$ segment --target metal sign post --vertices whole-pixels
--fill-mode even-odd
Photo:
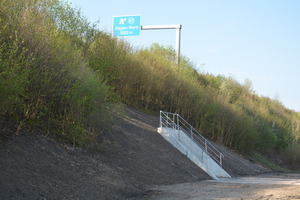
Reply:
[[[180,60],[180,51],[181,35],[181,31],[182,25],[180,24],[177,24],[173,25],[151,25],[141,26],[141,30],[150,30],[167,29],[176,29],[176,51],[177,63],[179,66]]]

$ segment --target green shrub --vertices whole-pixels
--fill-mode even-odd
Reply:
[[[100,75],[96,75],[89,69],[88,60],[84,56],[88,39],[92,40],[91,34],[94,30],[81,16],[66,4],[55,0],[42,0],[38,1],[24,0],[13,1],[3,0],[1,4],[1,20],[0,69],[0,108],[1,115],[6,115],[14,117],[21,121],[48,128],[72,142],[81,145],[94,141],[98,134],[102,132],[104,127],[109,124],[110,115],[108,111],[110,105],[109,101],[112,94],[109,87]]]
[[[300,164],[300,144],[298,143],[294,143],[287,148],[284,153],[285,162],[288,163],[288,164],[292,169],[299,170]]]
[[[283,151],[299,140],[300,136],[300,114],[285,108],[279,101],[257,95],[251,88],[251,82],[247,79],[243,85],[231,77],[218,76],[197,72],[192,62],[186,57],[182,56],[180,65],[175,64],[176,56],[174,48],[153,44],[150,48],[134,49],[126,42],[112,37],[107,33],[95,29],[95,25],[90,23],[76,10],[63,1],[55,0],[0,0],[0,112],[1,116],[9,116],[20,122],[25,121],[35,124],[43,124],[52,129],[72,142],[83,145],[90,141],[94,141],[98,134],[102,132],[111,119],[109,112],[112,102],[120,100],[127,105],[157,112],[161,110],[179,113],[206,136],[242,153],[257,151],[264,153],[274,150]]]
[[[209,74],[200,74],[194,69],[193,65],[187,58],[183,57],[181,66],[179,67],[174,63],[175,53],[173,49],[169,47],[166,48],[157,44],[149,48],[133,51],[128,44],[124,46],[124,42],[113,39],[106,36],[101,36],[92,52],[96,52],[91,57],[94,63],[98,63],[94,69],[98,70],[100,74],[106,74],[112,81],[109,83],[114,86],[117,93],[123,102],[131,106],[158,111],[160,109],[179,113],[185,118],[206,136],[223,143],[236,150],[244,153],[254,151],[272,151],[273,148],[284,148],[283,142],[287,144],[290,142],[286,136],[291,136],[290,130],[295,134],[299,127],[293,126],[294,130],[291,129],[290,124],[291,113],[279,103],[267,98],[258,96],[251,90],[251,82],[247,79],[243,85],[232,78],[228,78],[223,76],[213,76]],[[97,58],[97,54],[109,59]],[[108,49],[104,53],[103,49]],[[102,60],[106,60],[100,64]]]

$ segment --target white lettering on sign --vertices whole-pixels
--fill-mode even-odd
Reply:
[[[129,26],[129,29],[139,29],[139,26]]]
[[[119,16],[113,17],[113,31],[112,33],[113,37],[133,36],[139,36],[140,34],[140,16],[136,15],[131,15],[133,16]]]
[[[116,27],[115,30],[122,30],[120,31],[124,30],[127,30],[129,28],[127,27]]]
[[[121,18],[119,24],[124,24],[126,20],[126,18]]]

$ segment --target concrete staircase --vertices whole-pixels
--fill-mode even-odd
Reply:
[[[160,125],[157,132],[161,135],[176,148],[185,155],[198,166],[214,179],[224,178],[228,178],[232,177],[222,168],[222,161],[224,157],[222,153],[220,152],[208,141],[187,122],[179,115],[177,114],[161,111],[160,112]]]

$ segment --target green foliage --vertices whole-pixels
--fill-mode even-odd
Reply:
[[[0,116],[10,117],[20,122],[29,122],[42,125],[52,129],[72,142],[83,145],[96,139],[97,135],[102,132],[111,119],[108,111],[112,107],[111,103],[120,100],[127,105],[153,111],[163,110],[179,113],[206,136],[242,153],[258,152],[265,154],[280,151],[292,155],[298,147],[291,146],[300,141],[300,113],[286,109],[279,101],[256,95],[252,89],[251,82],[247,79],[243,85],[231,77],[218,76],[197,72],[192,62],[187,57],[181,56],[179,67],[176,63],[176,54],[173,48],[154,44],[150,48],[134,49],[126,42],[112,37],[107,33],[95,29],[95,25],[88,22],[84,16],[65,2],[57,0],[0,0]],[[294,163],[298,163],[298,158]]]
[[[291,141],[296,139],[295,135],[299,135],[299,116],[293,112],[286,109],[280,103],[265,97],[260,97],[253,92],[251,88],[251,82],[247,79],[244,84],[240,84],[234,79],[230,77],[218,76],[214,76],[210,74],[199,74],[194,68],[192,63],[185,57],[181,58],[181,65],[178,67],[175,63],[175,53],[173,49],[169,47],[165,47],[155,44],[148,49],[144,49],[133,51],[128,45],[124,45],[123,41],[101,36],[93,50],[90,59],[99,65],[94,65],[94,69],[114,80],[109,83],[114,86],[117,93],[123,102],[131,106],[157,111],[160,109],[179,113],[200,130],[203,134],[232,148],[240,152],[245,153],[253,151],[270,152],[275,149],[284,149]],[[105,63],[99,64],[104,58],[108,59]],[[108,49],[104,53],[100,47]],[[97,58],[97,55],[103,55],[103,58]]]
[[[252,153],[252,155],[254,158],[255,159],[262,164],[270,169],[274,171],[281,172],[291,172],[290,170],[286,169],[275,163],[262,154],[260,153]]]
[[[293,143],[288,147],[284,153],[285,162],[289,164],[292,168],[293,169],[298,169],[299,171],[300,163],[300,144],[298,143]]]
[[[1,0],[1,11],[0,32],[1,36],[0,53],[0,115],[13,117],[17,120],[49,128],[75,144],[83,145],[95,140],[109,122],[110,116],[108,110],[109,102],[111,95],[110,88],[101,76],[95,75],[88,66],[88,59],[84,56],[88,46],[93,38],[94,27],[89,25],[80,14],[66,4],[56,0],[21,0],[15,1]]]
[[[99,32],[94,36],[94,40],[89,47],[87,51],[89,66],[99,75],[105,78],[109,83],[114,84],[113,82],[117,81],[121,78],[122,74],[123,66],[126,65],[127,59],[129,55],[131,50],[128,44],[122,41],[118,41],[117,39],[111,37],[108,33]]]

